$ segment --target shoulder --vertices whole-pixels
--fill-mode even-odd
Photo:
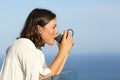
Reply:
[[[16,40],[14,44],[15,44],[15,46],[24,47],[28,46],[26,47],[31,47],[35,48],[35,46],[33,42],[29,39],[25,38],[20,38]]]
[[[21,39],[17,39],[14,44],[13,46],[14,48],[14,53],[20,58],[26,58],[26,59],[30,58],[30,59],[34,57],[35,59],[38,55],[38,51],[33,42],[30,40],[26,38],[19,38]]]
[[[32,51],[32,52],[37,50],[36,49],[36,48],[33,42],[30,40],[26,38],[20,38],[16,40],[13,45],[13,48],[15,52],[20,53],[21,52],[22,53]]]
[[[22,53],[26,52],[30,54],[31,53],[38,53],[43,54],[41,49],[37,49],[33,42],[29,39],[25,38],[19,38],[21,39],[17,39],[14,44],[14,50],[18,52],[22,52]]]

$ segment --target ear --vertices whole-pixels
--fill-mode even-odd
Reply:
[[[39,25],[37,25],[37,29],[40,34],[42,31],[42,27]]]

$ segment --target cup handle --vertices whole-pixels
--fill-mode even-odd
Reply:
[[[71,34],[73,38],[74,33],[75,32],[71,29],[66,30],[69,32],[70,31],[73,33]]]

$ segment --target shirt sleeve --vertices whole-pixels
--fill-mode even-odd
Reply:
[[[48,67],[44,67],[44,65],[43,65],[45,61],[44,60],[44,56],[39,54],[38,52],[37,54],[36,47],[35,46],[28,44],[29,45],[25,44],[24,46],[19,46],[19,48],[16,48],[16,50],[17,56],[21,65],[21,68],[24,74],[26,79],[24,80],[39,80],[39,74],[44,75],[46,75],[50,73],[51,71]]]

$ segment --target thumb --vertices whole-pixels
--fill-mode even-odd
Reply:
[[[63,38],[66,39],[67,35],[67,30],[65,30],[64,33]]]

